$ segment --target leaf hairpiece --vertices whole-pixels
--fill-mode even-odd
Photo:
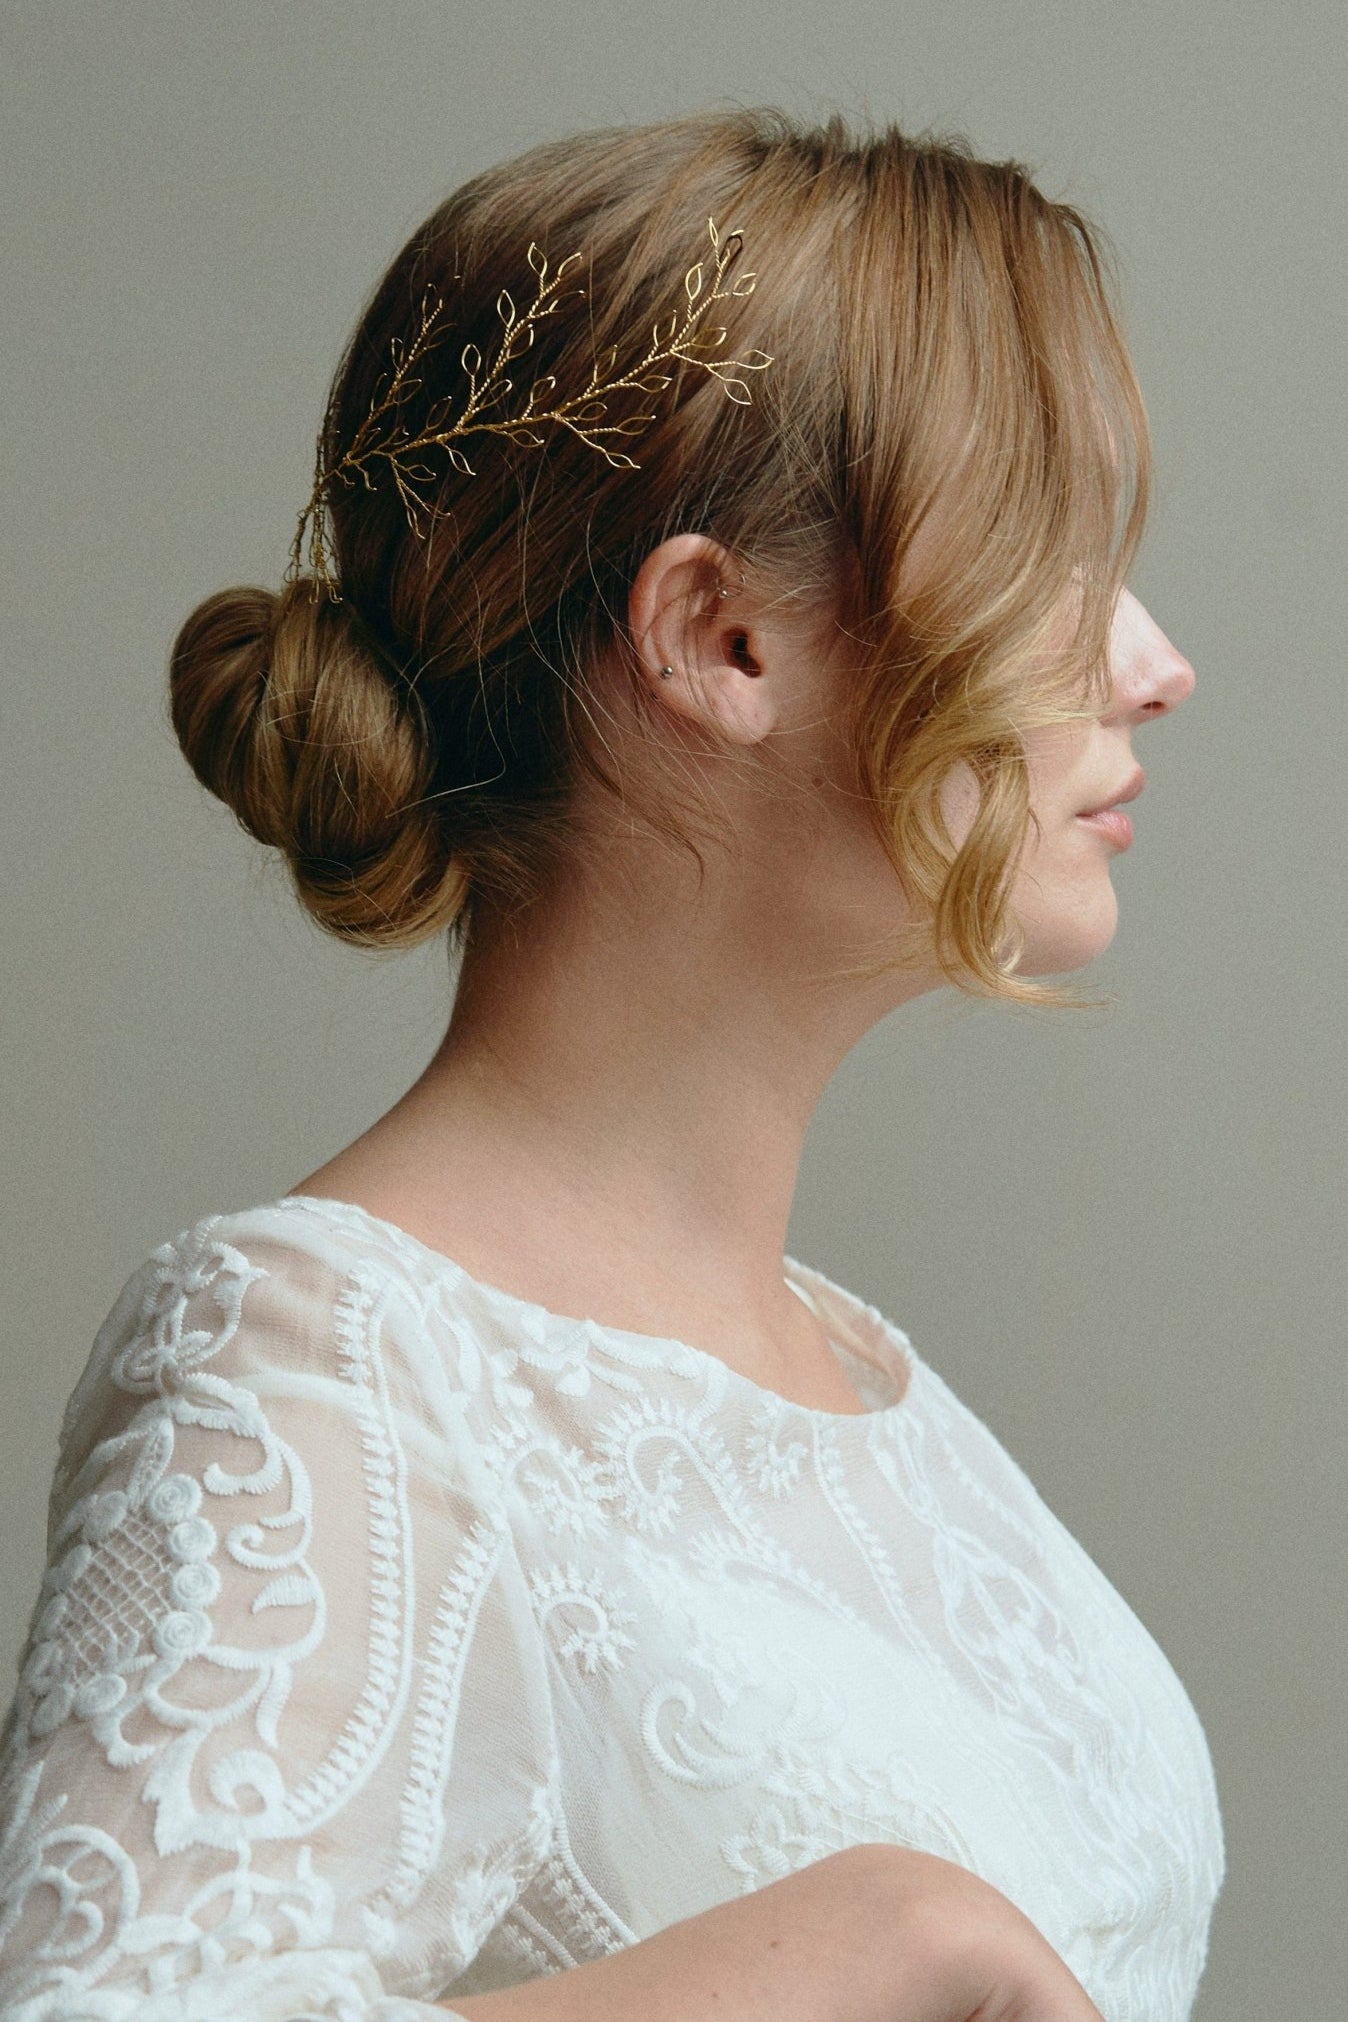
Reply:
[[[731,275],[743,246],[739,231],[722,238],[713,219],[707,220],[712,255],[697,260],[684,275],[684,303],[652,327],[650,345],[639,362],[620,370],[616,345],[597,353],[588,382],[576,395],[559,398],[554,374],[538,377],[519,401],[509,368],[533,346],[538,328],[557,311],[564,279],[583,257],[574,252],[550,272],[546,255],[531,241],[526,259],[537,282],[533,301],[521,312],[506,289],[496,300],[502,334],[488,358],[471,342],[459,355],[467,389],[435,401],[415,429],[403,420],[404,403],[424,386],[418,372],[424,358],[450,334],[443,301],[432,287],[423,294],[418,327],[412,339],[392,339],[392,369],[377,384],[371,406],[340,459],[328,466],[320,440],[314,485],[291,544],[289,580],[303,572],[306,544],[309,570],[331,599],[338,601],[326,520],[330,487],[337,481],[374,488],[373,470],[385,466],[402,501],[410,530],[423,539],[438,510],[427,489],[437,475],[427,453],[439,450],[462,476],[476,475],[461,444],[472,436],[499,436],[530,449],[544,446],[543,427],[563,428],[594,449],[614,468],[638,469],[635,459],[614,444],[635,437],[656,417],[652,411],[612,414],[611,403],[619,395],[653,396],[670,386],[675,364],[698,365],[722,383],[731,401],[751,405],[750,391],[740,373],[764,370],[774,359],[757,349],[740,358],[719,356],[727,330],[704,319],[716,303],[753,294],[756,274]]]

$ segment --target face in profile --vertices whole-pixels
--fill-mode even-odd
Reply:
[[[1132,823],[1145,836],[1145,813],[1136,803],[1146,776],[1131,743],[1136,726],[1170,713],[1187,699],[1196,684],[1195,670],[1126,587],[1116,604],[1110,637],[1111,694],[1095,721],[1037,728],[1027,733],[1031,804],[1035,816],[1013,888],[1012,906],[1026,939],[1017,973],[1027,976],[1070,972],[1089,963],[1109,946],[1117,927],[1118,907],[1110,872],[1115,859],[1130,845]],[[952,835],[962,842],[978,805],[973,775],[962,768],[949,781],[943,802]],[[1123,799],[1128,805],[1110,819],[1091,820],[1091,811],[1115,806]]]
[[[1015,905],[1026,934],[1023,973],[1067,972],[1089,962],[1111,944],[1117,925],[1118,904],[1110,872],[1115,859],[1130,845],[1133,821],[1145,835],[1145,812],[1136,801],[1146,777],[1132,743],[1134,728],[1181,705],[1195,687],[1195,670],[1126,587],[1116,604],[1110,638],[1111,694],[1096,723],[1048,727],[1029,738],[1031,802],[1037,818],[1015,888]],[[1101,821],[1089,818],[1093,810],[1119,808]]]

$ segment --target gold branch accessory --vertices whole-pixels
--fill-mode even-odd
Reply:
[[[542,250],[531,241],[526,258],[537,283],[533,301],[521,312],[506,289],[496,302],[503,333],[487,359],[476,344],[465,344],[459,362],[467,378],[467,390],[435,401],[416,430],[403,421],[403,407],[425,384],[418,374],[424,360],[451,332],[443,301],[432,287],[423,294],[418,329],[411,339],[392,339],[392,370],[377,383],[371,408],[339,460],[328,466],[320,439],[314,484],[292,541],[287,581],[303,574],[306,551],[314,587],[339,602],[326,519],[331,486],[336,482],[374,489],[372,470],[382,464],[397,488],[411,532],[423,539],[440,513],[428,489],[437,475],[427,453],[441,449],[460,475],[476,475],[460,443],[470,436],[499,436],[527,448],[543,447],[545,426],[566,430],[600,453],[614,469],[640,467],[616,442],[633,438],[656,417],[650,410],[613,414],[611,404],[619,395],[652,396],[670,386],[676,363],[699,366],[722,383],[731,401],[751,405],[750,390],[740,373],[764,370],[774,359],[757,349],[740,358],[718,356],[728,331],[704,321],[714,304],[753,294],[755,273],[732,274],[743,247],[737,230],[722,238],[713,219],[708,220],[711,256],[703,255],[684,275],[684,303],[652,327],[649,347],[637,363],[619,370],[617,346],[607,347],[595,357],[588,383],[575,395],[558,399],[555,375],[542,375],[520,400],[508,369],[533,346],[537,331],[569,292],[561,284],[583,257],[573,252],[552,271]]]

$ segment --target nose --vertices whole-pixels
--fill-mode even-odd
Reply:
[[[1111,714],[1138,720],[1169,713],[1186,701],[1196,685],[1196,671],[1126,587],[1120,594],[1111,629],[1110,660],[1114,697]]]

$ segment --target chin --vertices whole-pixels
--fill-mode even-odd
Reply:
[[[1107,950],[1114,938],[1118,923],[1118,902],[1112,886],[1107,880],[1088,898],[1056,911],[1040,905],[1033,914],[1020,914],[1025,937],[1024,951],[1015,971],[1019,976],[1030,977],[1068,973],[1085,967]]]

